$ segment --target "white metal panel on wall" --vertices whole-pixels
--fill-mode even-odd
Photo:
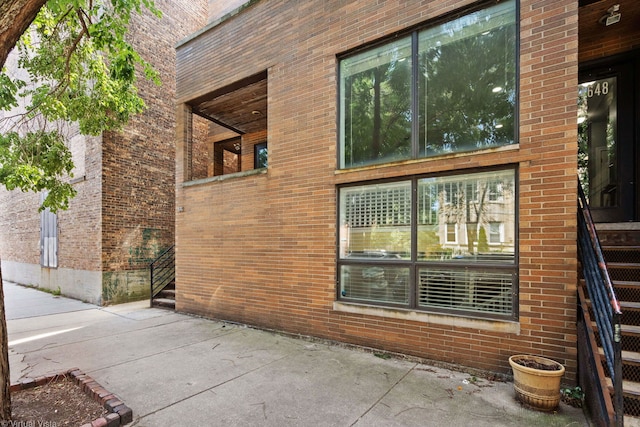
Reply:
[[[41,240],[40,244],[41,248],[41,264],[43,267],[54,268],[58,267],[57,255],[58,245],[57,215],[48,209],[41,211]],[[41,203],[46,196],[45,192],[41,197]]]

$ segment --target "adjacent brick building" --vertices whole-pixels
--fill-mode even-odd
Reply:
[[[568,0],[472,1],[305,1],[271,0],[248,2],[205,27],[177,46],[176,259],[176,306],[177,310],[304,335],[310,335],[499,372],[508,372],[507,358],[514,353],[540,353],[564,363],[569,381],[576,378],[576,289],[577,285],[576,212],[578,173],[592,181],[591,199],[596,200],[596,181],[604,179],[578,160],[578,84],[597,96],[606,96],[613,87],[599,75],[591,79],[583,72],[625,64],[637,71],[640,33],[637,28],[638,5],[620,0],[623,18],[619,26],[597,22],[613,2]],[[633,189],[627,199],[600,204],[600,222],[638,220],[637,193]],[[637,115],[624,125],[633,137],[617,156],[636,160]],[[638,99],[637,81],[624,89]],[[617,205],[632,205],[621,216]]]
[[[42,195],[2,191],[0,197],[0,252],[4,280],[61,291],[65,295],[101,305],[149,297],[149,263],[158,253],[174,244],[175,94],[175,43],[207,23],[208,17],[207,1],[172,1],[158,0],[155,5],[164,13],[160,20],[148,13],[133,18],[129,37],[133,45],[159,72],[162,85],[158,86],[143,79],[139,79],[139,91],[147,106],[145,113],[134,118],[122,132],[104,134],[99,137],[84,137],[71,129],[69,140],[75,163],[73,185],[78,194],[71,202],[69,209],[55,214],[37,212]]]

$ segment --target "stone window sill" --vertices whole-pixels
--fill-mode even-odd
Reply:
[[[333,304],[333,310],[340,312],[374,316],[402,320],[406,320],[439,325],[482,330],[493,332],[515,334],[520,335],[520,326],[519,322],[494,320],[430,313],[411,310],[373,306],[362,304],[340,302],[336,300]]]

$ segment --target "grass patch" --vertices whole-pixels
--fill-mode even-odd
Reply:
[[[60,296],[61,294],[61,290],[59,286],[54,290],[52,289],[42,288],[36,285],[25,285],[25,287],[37,290],[43,292],[48,293],[54,296]]]
[[[386,353],[374,353],[374,356],[382,359],[387,360],[391,358],[392,356],[390,354]]]

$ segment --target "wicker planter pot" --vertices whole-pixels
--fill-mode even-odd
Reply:
[[[564,366],[553,360],[538,356],[526,355],[515,355],[508,358],[513,371],[514,381],[514,386],[517,400],[534,409],[545,411],[551,411],[557,408],[561,399],[560,390],[560,382],[565,370]],[[540,369],[543,367],[547,369]]]

